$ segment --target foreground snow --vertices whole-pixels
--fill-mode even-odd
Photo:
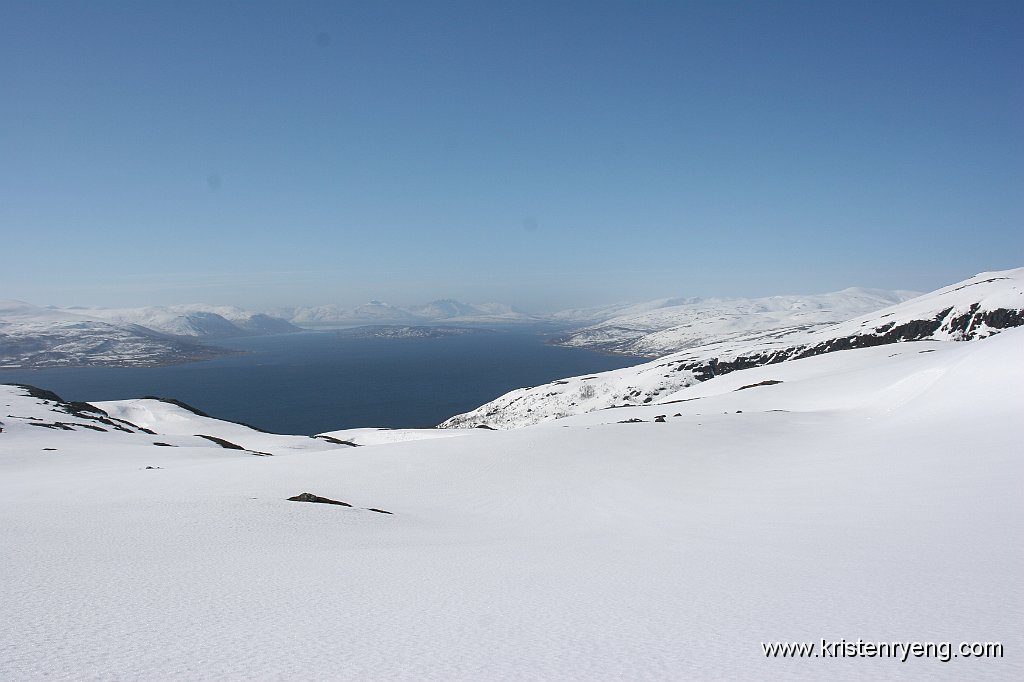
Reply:
[[[1020,679],[1024,669],[1022,464],[1016,423],[1024,412],[1024,330],[1012,329],[987,339],[957,344],[915,343],[851,350],[723,375],[646,406],[604,410],[524,429],[354,448],[304,437],[272,437],[153,401],[103,404],[126,431],[83,428],[90,421],[10,387],[0,387],[0,509],[4,578],[0,585],[0,679],[281,679],[295,677],[338,680]],[[760,642],[821,640],[999,641],[1006,655],[997,659],[909,659],[766,660]],[[268,458],[219,447],[191,433],[208,433],[274,455]],[[352,508],[286,501],[304,491],[350,503]],[[31,421],[64,422],[74,430],[33,427]]]

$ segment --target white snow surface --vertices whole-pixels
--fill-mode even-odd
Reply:
[[[984,323],[985,313],[1008,309],[1024,316],[1024,267],[1012,270],[982,273],[964,281],[865,315],[823,327],[771,329],[726,336],[711,343],[664,356],[656,360],[617,370],[559,380],[540,386],[515,389],[471,411],[450,418],[440,425],[446,429],[485,425],[501,429],[515,428],[619,405],[635,405],[656,402],[703,379],[702,369],[711,372],[710,363],[727,364],[747,359],[747,364],[774,363],[788,357],[839,350],[852,339],[867,345],[904,326],[920,323],[938,327],[932,331],[919,334],[919,338],[940,342],[956,341],[965,338],[965,333],[957,328],[966,315],[972,319],[966,338],[983,338],[999,331]]]
[[[478,435],[488,431],[484,429],[449,429],[445,430],[433,429],[400,429],[378,428],[353,428],[317,434],[361,446],[368,445],[376,445],[400,442]]]
[[[603,410],[523,429],[353,448],[302,437],[273,438],[149,400],[101,404],[159,433],[83,429],[89,422],[14,387],[0,386],[0,541],[4,579],[0,584],[0,679],[222,680],[308,678],[330,680],[1004,680],[1024,678],[1024,496],[1020,436],[1014,426],[1024,412],[1024,328],[965,343],[914,342],[843,351],[724,375],[663,398],[682,402]],[[822,640],[1001,642],[1002,658],[909,659],[768,659],[761,642]],[[189,433],[218,435],[275,456],[222,449]],[[350,503],[352,507],[286,501],[304,491]],[[66,422],[73,430],[32,427],[32,421]],[[782,383],[735,390],[770,379]]]

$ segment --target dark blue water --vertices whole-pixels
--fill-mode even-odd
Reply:
[[[158,368],[68,368],[33,370],[0,370],[0,383],[27,383],[56,392],[67,400],[97,401],[135,398],[150,395],[180,399],[213,416],[243,422],[277,433],[308,434],[353,427],[431,427],[452,415],[470,410],[514,388],[542,384],[559,378],[619,368],[641,360],[544,345],[544,337],[536,330],[481,331],[459,336],[408,339],[350,338],[329,331],[218,341],[219,346],[249,351],[244,355]]]

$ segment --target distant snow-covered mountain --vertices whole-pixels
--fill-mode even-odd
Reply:
[[[72,311],[41,307],[17,301],[0,302],[0,366],[13,367],[108,366],[152,366],[213,358],[231,352],[202,345],[188,339],[169,335],[138,324],[98,318],[83,311]]]
[[[496,428],[512,428],[612,407],[658,403],[674,392],[710,378],[734,371],[844,350],[909,341],[957,341],[983,338],[1010,327],[1024,325],[1024,267],[1007,271],[983,273],[964,281],[857,318],[823,327],[787,327],[726,335],[723,339],[671,354],[638,366],[582,377],[569,378],[541,386],[514,390],[472,411],[452,417],[440,425],[443,429],[484,425]]]
[[[41,307],[18,301],[0,302],[0,365],[27,368],[66,366],[153,366],[213,358],[234,352],[201,344],[201,340],[293,332],[301,330],[285,320],[228,306],[180,305],[122,309]]]
[[[210,306],[198,304],[156,306],[121,309],[99,308],[74,308],[69,310],[76,313],[121,323],[136,324],[170,335],[203,338],[223,338],[296,332],[301,330],[286,320],[261,313],[256,313],[231,306]]]
[[[917,292],[856,288],[850,288],[838,292],[815,295],[753,298],[663,299],[640,304],[556,313],[555,319],[567,321],[592,321],[596,315],[600,322],[571,332],[553,340],[556,345],[591,348],[605,352],[654,357],[716,341],[743,336],[750,333],[789,329],[808,330],[845,320],[892,305],[916,296]]]
[[[505,304],[486,303],[482,304],[469,304],[449,299],[441,299],[426,304],[404,307],[374,300],[350,309],[332,304],[310,307],[298,307],[290,309],[279,309],[272,312],[288,319],[294,324],[307,327],[375,324],[408,325],[422,325],[436,322],[477,324],[500,323],[526,323],[542,321],[538,317],[525,313]]]

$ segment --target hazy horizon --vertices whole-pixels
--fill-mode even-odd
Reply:
[[[119,309],[183,306],[207,306],[211,308],[223,306],[232,306],[254,312],[269,312],[335,306],[343,310],[351,310],[368,304],[381,303],[404,309],[417,307],[439,302],[448,301],[471,305],[505,305],[525,314],[544,315],[576,309],[585,309],[649,303],[654,301],[676,299],[753,299],[777,296],[810,296],[835,293],[852,288],[895,292],[905,294],[921,294],[944,285],[939,285],[926,290],[901,288],[863,287],[854,285],[830,291],[786,291],[755,294],[706,294],[668,293],[664,295],[645,298],[597,300],[591,303],[563,306],[552,305],[532,307],[495,299],[465,299],[452,296],[442,296],[434,298],[389,300],[380,298],[373,298],[345,303],[333,300],[327,300],[301,303],[287,302],[272,304],[255,301],[248,303],[238,301],[245,299],[225,300],[175,300],[168,298],[160,302],[146,302],[140,298],[138,303],[103,303],[89,302],[63,303],[10,297],[0,298],[0,302],[18,302],[41,307],[55,308],[64,310]],[[124,300],[132,300],[131,296]]]
[[[438,299],[505,303],[533,312],[660,298],[808,294],[858,287],[928,291],[984,271],[1017,267],[1024,250],[1024,89],[1020,73],[1024,4],[1007,2],[787,3],[337,3],[333,2],[91,3],[15,1],[0,7],[0,83],[6,98],[0,122],[0,212],[5,252],[0,297],[44,305],[125,307],[197,302],[257,309],[335,304],[348,308],[375,299],[403,306]]]

